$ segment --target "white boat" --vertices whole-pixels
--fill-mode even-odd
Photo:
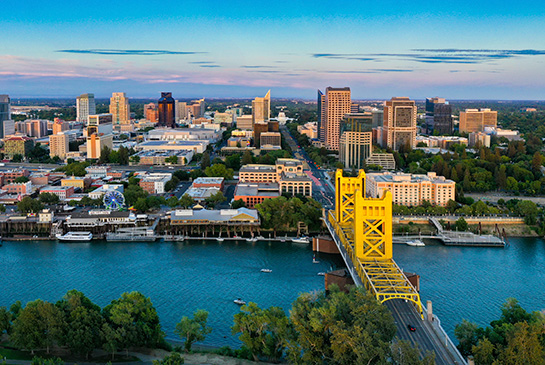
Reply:
[[[224,240],[224,238],[219,237],[215,239],[219,242],[223,242]]]
[[[265,240],[265,237],[261,236],[257,236],[256,239],[259,240]]]
[[[292,242],[297,243],[302,243],[306,244],[310,243],[310,242],[309,238],[305,236],[302,236],[298,238],[294,238],[293,237]]]
[[[236,298],[233,302],[238,305],[244,305],[247,303],[240,298],[237,299]]]
[[[93,237],[92,233],[90,232],[67,232],[67,233],[63,235],[59,234],[56,235],[56,238],[61,241],[90,241]]]
[[[324,272],[320,272],[316,275],[320,276],[324,276],[327,274]]]
[[[251,242],[257,242],[257,238],[251,237],[253,238],[247,238],[246,241]]]
[[[272,269],[266,269],[264,268],[259,271],[266,273],[271,273],[272,271]]]
[[[417,239],[418,240],[414,240],[408,241],[405,243],[410,246],[417,247],[424,247],[425,245],[426,244],[422,241]]]

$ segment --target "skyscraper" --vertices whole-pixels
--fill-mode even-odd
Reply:
[[[144,106],[144,113],[145,119],[151,122],[152,123],[157,123],[158,116],[157,113],[157,108],[156,104],[152,103],[149,103]]]
[[[98,115],[91,115],[88,117],[87,130],[87,159],[96,159],[100,158],[103,147],[113,148],[113,137],[112,114],[100,114]]]
[[[467,109],[460,113],[459,124],[459,131],[462,133],[479,132],[484,131],[484,127],[497,127],[497,111],[493,111],[489,109]]]
[[[318,92],[318,97],[317,101],[318,109],[318,129],[318,138],[321,142],[325,143],[325,135],[326,115],[325,100],[325,96],[319,89]]]
[[[96,106],[95,101],[94,94],[88,93],[87,94],[83,94],[77,97],[76,101],[77,115],[76,121],[83,123],[88,123],[88,116],[91,115],[96,114]]]
[[[109,111],[113,118],[113,124],[116,125],[122,124],[126,124],[130,122],[130,108],[128,99],[125,93],[121,92],[113,93],[111,99],[110,97],[110,102]]]
[[[175,119],[176,123],[178,123],[183,120],[187,120],[187,103],[176,100],[175,103]]]
[[[346,168],[354,168],[359,169],[364,167],[365,160],[371,156],[372,150],[372,134],[373,114],[369,112],[364,113],[351,113],[344,116],[341,127],[341,132],[339,154],[339,158]]]
[[[434,97],[434,98],[426,98],[426,112],[425,116],[426,130],[428,134],[436,133],[441,134],[453,134],[454,126],[452,115],[452,106],[443,98]]]
[[[320,120],[319,130],[324,132],[324,140],[327,148],[333,150],[339,150],[340,130],[341,121],[343,117],[351,112],[351,93],[349,87],[339,88],[327,87],[325,95],[318,91],[318,113]]]
[[[0,138],[4,138],[4,121],[9,120],[11,119],[10,100],[9,96],[7,95],[0,95]]]
[[[49,136],[50,158],[57,156],[63,160],[66,156],[67,152],[69,151],[69,143],[68,136],[62,132],[57,133]]]
[[[270,117],[270,89],[264,97],[256,97],[252,102],[252,120],[253,124],[261,122],[265,122],[269,121]]]
[[[390,148],[397,151],[403,146],[413,149],[415,147],[416,135],[417,125],[416,127],[417,107],[415,102],[407,97],[394,97],[390,100],[385,102],[384,112],[383,139],[383,146]]]
[[[171,128],[176,128],[175,117],[175,101],[172,97],[172,92],[162,92],[161,97],[158,102],[158,126],[166,127]]]

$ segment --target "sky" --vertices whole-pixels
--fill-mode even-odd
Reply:
[[[272,97],[315,99],[317,89],[350,86],[353,99],[383,99],[395,96],[407,96],[418,99],[437,95],[449,99],[505,99],[543,100],[545,90],[545,2],[531,0],[478,0],[424,1],[420,0],[252,1],[241,0],[171,1],[85,1],[1,0],[0,5],[3,15],[0,19],[0,94],[8,94],[12,97],[72,97],[88,92],[102,98],[121,91],[134,98],[158,97],[161,91],[172,91],[175,98],[234,98],[262,96],[270,89]]]

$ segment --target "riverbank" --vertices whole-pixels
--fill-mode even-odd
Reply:
[[[393,224],[393,231],[394,235],[400,235],[407,234],[411,235],[420,234],[424,235],[429,234],[433,234],[436,232],[434,227],[429,224],[419,224],[410,222],[409,224]],[[511,224],[507,225],[497,225],[502,232],[504,231],[507,237],[515,238],[540,237],[531,226],[524,224]],[[496,229],[496,225],[490,224],[491,225],[481,224],[481,230],[483,235],[497,235]],[[479,226],[475,224],[468,225],[468,231],[478,234],[479,232]]]

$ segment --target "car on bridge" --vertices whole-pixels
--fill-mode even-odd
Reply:
[[[407,326],[409,330],[409,331],[414,332],[416,331],[416,328],[413,326],[409,324]]]

